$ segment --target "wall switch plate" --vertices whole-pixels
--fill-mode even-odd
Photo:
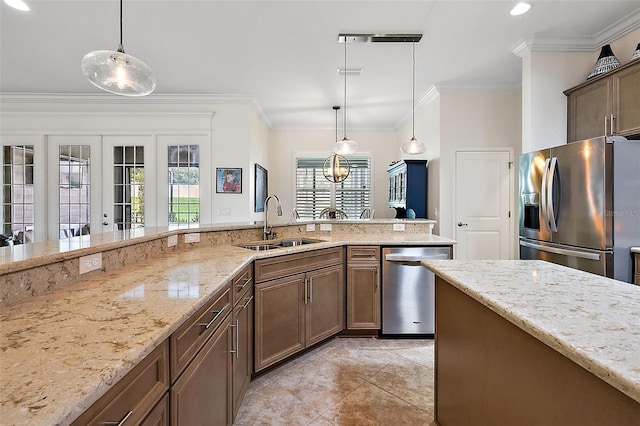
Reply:
[[[170,247],[176,246],[178,242],[178,236],[176,235],[172,235],[167,238],[167,246]]]
[[[316,229],[315,224],[307,224],[306,227],[306,231],[309,232],[314,232]]]
[[[320,226],[320,231],[331,231],[332,229],[332,225],[329,223],[321,223]]]
[[[95,270],[102,269],[102,252],[97,253],[85,256],[79,258],[79,274],[83,274]]]
[[[187,243],[195,243],[200,241],[200,233],[188,233],[184,235],[184,242]]]
[[[393,224],[393,230],[396,231],[405,231],[405,224],[399,223],[397,224]]]

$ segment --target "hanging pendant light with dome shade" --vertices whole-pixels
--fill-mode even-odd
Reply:
[[[105,91],[118,95],[135,97],[148,95],[156,89],[156,81],[154,73],[146,63],[132,56],[125,53],[122,38],[123,21],[122,16],[122,0],[120,0],[120,43],[117,51],[105,50],[99,50],[93,51],[84,56],[81,63],[82,70],[87,79],[95,86]]]
[[[349,176],[350,170],[350,165],[347,159],[341,155],[335,152],[325,160],[323,166],[323,176],[329,181],[333,183],[339,183],[345,180]],[[335,139],[337,142],[338,136],[338,111],[341,106],[332,106],[335,112],[336,120],[335,118],[336,124]]]
[[[423,142],[416,139],[415,134],[415,44],[415,40],[412,44],[412,66],[413,64],[412,73],[412,138],[408,141],[402,144],[401,149],[402,153],[412,155],[421,154],[426,151],[426,146]]]
[[[335,142],[334,148],[334,152],[338,154],[352,154],[356,152],[358,148],[357,142],[349,139],[348,140],[346,131],[347,123],[347,76],[348,72],[347,65],[347,39],[345,36],[344,41],[344,97],[343,120],[343,139]]]

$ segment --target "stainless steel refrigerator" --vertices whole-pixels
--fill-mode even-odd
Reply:
[[[520,208],[519,213],[520,259],[540,259],[632,283],[632,272],[630,247],[640,245],[640,141],[629,141],[620,137],[602,137],[567,144],[521,155],[519,165]]]

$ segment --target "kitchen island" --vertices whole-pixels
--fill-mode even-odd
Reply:
[[[47,282],[58,263],[63,272],[78,267],[77,256],[103,251],[103,270],[90,272],[77,281],[42,294],[27,297],[0,308],[2,327],[0,334],[1,363],[0,416],[2,425],[38,425],[69,424],[114,386],[142,360],[164,342],[189,318],[254,260],[348,245],[453,245],[454,241],[424,232],[393,232],[391,223],[375,224],[386,228],[364,233],[352,228],[363,224],[345,224],[344,232],[311,234],[319,243],[259,252],[237,247],[238,243],[256,240],[263,229],[254,225],[207,227],[177,230],[148,229],[136,238],[129,238],[125,235],[99,234],[91,235],[91,241],[76,240],[13,248],[2,248],[3,259],[16,259],[4,263],[0,275],[2,286],[11,284],[15,290],[27,284],[26,279]],[[304,234],[296,224],[288,227],[275,228],[281,236],[299,237]],[[200,232],[200,243],[184,243],[184,233]],[[166,247],[167,237],[178,235],[178,246]],[[82,246],[76,251],[63,249],[65,244]],[[124,253],[131,253],[136,263],[128,262]],[[35,257],[25,256],[24,251],[41,254]]]
[[[454,261],[424,261],[423,265],[436,273],[435,415],[441,425],[489,424],[638,425],[640,418],[640,287],[542,261]]]

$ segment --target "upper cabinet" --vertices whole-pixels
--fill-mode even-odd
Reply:
[[[389,206],[396,209],[396,218],[405,218],[409,209],[412,209],[415,213],[415,218],[427,218],[427,160],[403,160],[391,165],[387,170],[389,177],[389,192],[388,196]]]
[[[564,92],[567,97],[568,105],[568,142],[603,136],[621,135],[630,138],[640,138],[640,60],[636,60]]]

